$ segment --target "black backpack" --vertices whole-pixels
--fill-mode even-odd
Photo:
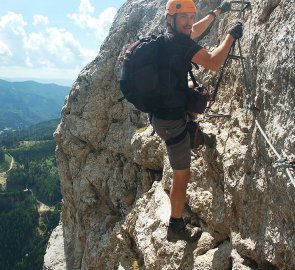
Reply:
[[[126,98],[131,103],[139,110],[143,112],[148,113],[155,111],[160,108],[163,100],[167,95],[172,94],[161,83],[159,76],[159,60],[165,40],[165,36],[162,34],[158,36],[152,35],[140,39],[128,46],[125,55],[122,68],[121,67],[120,88],[124,96],[118,100],[121,101]],[[208,96],[203,94],[201,90],[202,86],[197,83],[191,70],[188,71],[195,86],[195,91],[188,88],[186,92],[189,101],[187,105],[187,111],[202,113],[205,109],[207,104]]]
[[[152,35],[140,39],[128,46],[125,55],[122,68],[121,67],[120,86],[121,92],[123,93],[123,97],[118,100],[120,101],[126,98],[126,99],[136,107],[140,111],[148,113],[153,111],[158,108],[162,101],[163,97],[163,91],[161,94],[161,88],[159,76],[159,57],[165,41],[162,34],[158,36]]]

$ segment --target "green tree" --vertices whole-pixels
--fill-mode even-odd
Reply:
[[[5,207],[0,206],[0,270],[41,270],[43,265],[43,260],[46,249],[47,242],[52,231],[58,224],[60,215],[60,205],[56,205],[54,212],[44,212],[40,214],[38,213],[36,200],[32,194],[29,192],[16,192],[6,193],[3,199],[6,203]]]
[[[24,258],[28,251],[26,247],[25,243],[29,242],[32,238],[36,236],[36,228],[38,224],[38,214],[35,200],[29,193],[23,201],[15,201],[11,209],[7,211],[1,211],[0,214],[0,269],[14,269],[14,264],[20,261]]]
[[[3,150],[3,149],[0,148],[0,164],[4,162],[5,160],[5,154]]]
[[[18,191],[23,190],[27,187],[28,183],[28,177],[26,172],[24,168],[18,165],[17,167],[9,172],[7,179],[7,183],[6,187],[7,191]]]
[[[18,136],[6,136],[7,142],[6,147],[15,160],[13,168],[8,174],[6,184],[6,191],[0,194],[0,270],[41,270],[43,265],[43,261],[46,248],[49,237],[52,231],[58,224],[60,217],[60,204],[61,198],[60,185],[55,157],[55,143],[52,139],[52,131],[48,132],[39,131],[38,136],[32,136],[32,133],[24,134],[21,131]],[[49,205],[54,206],[55,210],[47,212],[38,213],[36,206],[36,199]],[[43,140],[39,141],[38,137],[42,136]],[[31,142],[20,143],[22,140]],[[26,187],[31,189],[25,192]],[[0,145],[3,145],[1,141],[0,135]]]

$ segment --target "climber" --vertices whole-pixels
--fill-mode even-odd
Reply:
[[[224,62],[233,43],[237,39],[241,38],[243,30],[240,22],[235,23],[229,30],[223,42],[217,47],[213,51],[209,52],[193,41],[195,39],[204,33],[215,17],[230,10],[230,3],[225,1],[218,7],[214,11],[210,11],[202,20],[195,22],[197,10],[193,0],[169,0],[166,5],[165,17],[167,26],[165,48],[160,56],[160,65],[163,69],[169,70],[169,83],[173,89],[173,94],[166,98],[160,109],[152,113],[151,118],[151,124],[158,135],[165,141],[169,159],[173,172],[173,179],[170,194],[171,213],[167,233],[167,241],[185,240],[190,242],[198,239],[202,231],[201,228],[195,228],[196,234],[192,236],[191,232],[185,224],[182,216],[186,198],[186,191],[190,175],[191,150],[190,147],[190,137],[187,131],[187,118],[186,107],[187,99],[183,89],[187,88],[188,84],[187,76],[191,61],[202,66],[207,69],[217,71]]]

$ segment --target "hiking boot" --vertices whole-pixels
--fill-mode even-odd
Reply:
[[[198,227],[194,227],[187,225],[185,225],[183,220],[175,223],[169,223],[167,234],[167,240],[170,242],[177,242],[178,240],[182,240],[191,243],[199,239],[202,233],[202,229]]]

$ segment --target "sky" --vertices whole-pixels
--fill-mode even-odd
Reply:
[[[71,86],[77,77],[80,70],[98,55],[100,46],[107,35],[116,13],[126,0],[9,0],[0,0],[0,78],[12,81],[33,80],[41,82],[54,83]]]

